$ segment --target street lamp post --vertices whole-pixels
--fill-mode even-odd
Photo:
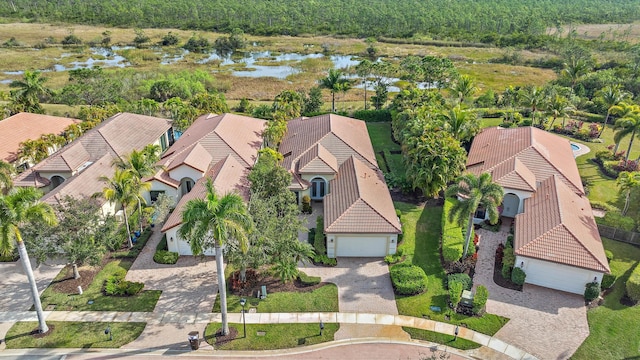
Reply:
[[[113,340],[112,333],[112,329],[111,331],[110,326],[107,326],[107,327],[104,332],[106,334],[104,335],[109,335],[109,341],[112,341]]]
[[[245,310],[246,298],[241,298],[240,301],[240,303],[242,307],[243,328],[243,334],[246,339],[246,327]]]

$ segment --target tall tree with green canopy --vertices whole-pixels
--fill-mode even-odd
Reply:
[[[614,85],[609,85],[601,89],[596,92],[596,102],[600,103],[607,109],[607,113],[601,130],[598,135],[598,139],[602,136],[612,112],[612,108],[627,98],[630,95],[625,91],[622,88],[618,83]]]
[[[276,96],[272,105],[272,110],[274,114],[274,119],[281,119],[286,121],[295,118],[300,117],[302,109],[304,102],[302,95],[298,92],[291,90],[284,90]]]
[[[104,176],[100,177],[100,180],[106,184],[102,194],[107,201],[120,203],[123,211],[124,219],[127,231],[127,241],[130,248],[133,247],[127,209],[134,202],[141,198],[140,191],[141,187],[140,183],[130,170],[116,169],[112,178]]]
[[[627,213],[629,206],[632,191],[640,188],[640,172],[636,171],[633,172],[621,171],[616,181],[616,185],[620,188],[620,192],[624,192],[625,198],[625,204],[622,213],[623,217]]]
[[[367,99],[368,79],[371,75],[373,68],[372,62],[364,58],[356,67],[356,71],[357,75],[361,78],[364,86],[364,109],[367,110],[368,108]]]
[[[23,80],[18,80],[11,82],[9,86],[16,89],[11,91],[12,101],[16,111],[12,111],[16,113],[21,111],[35,113],[45,113],[40,104],[40,97],[51,94],[51,90],[44,85],[48,79],[41,76],[41,72],[27,70],[24,74]]]
[[[242,252],[246,252],[248,247],[248,234],[252,227],[252,221],[242,199],[238,194],[232,193],[226,194],[221,197],[216,193],[212,182],[209,178],[205,185],[206,189],[205,199],[192,199],[187,202],[182,213],[182,224],[178,235],[190,243],[191,250],[194,255],[202,255],[207,249],[215,248],[215,252],[222,319],[222,335],[229,335],[229,329],[227,315],[227,305],[225,275],[223,265],[223,250],[226,243],[231,239],[237,241]]]
[[[523,105],[531,108],[531,116],[532,124],[535,124],[535,117],[536,113],[542,105],[544,100],[544,94],[540,87],[533,86],[527,86],[521,91],[520,98]]]
[[[554,124],[558,117],[563,117],[563,128],[564,126],[564,119],[568,111],[573,108],[567,98],[559,94],[555,94],[550,97],[547,102],[546,107],[546,113],[552,116],[552,121],[548,128],[552,128]]]
[[[465,100],[474,95],[478,89],[473,78],[467,75],[460,75],[453,83],[450,87],[451,92],[457,97],[458,104],[462,104]]]
[[[43,221],[49,224],[56,224],[56,218],[53,210],[49,205],[39,201],[43,193],[34,188],[17,188],[5,195],[0,195],[0,253],[4,255],[10,254],[14,247],[14,240],[17,245],[22,264],[28,279],[30,289],[38,319],[39,324],[38,328],[41,333],[46,333],[49,329],[46,323],[35,279],[20,227],[27,226],[30,222],[38,220]]]
[[[493,224],[497,223],[500,214],[498,208],[502,202],[504,194],[503,188],[499,185],[492,182],[491,174],[487,173],[483,173],[479,176],[468,173],[455,180],[457,181],[447,189],[446,194],[449,197],[458,197],[459,201],[454,204],[449,215],[451,222],[456,216],[461,220],[468,217],[467,230],[465,240],[464,249],[462,258],[466,258],[473,228],[473,217],[478,208],[481,207],[485,209],[489,215],[489,221]]]
[[[320,87],[330,90],[332,97],[332,112],[335,112],[335,94],[340,91],[342,91],[348,82],[348,79],[344,77],[343,71],[336,69],[330,69],[328,73],[327,77],[320,79],[319,82]]]

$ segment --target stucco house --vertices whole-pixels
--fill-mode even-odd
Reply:
[[[17,167],[21,166],[25,169],[34,164],[28,164],[18,158],[18,152],[21,143],[30,140],[38,140],[42,135],[51,134],[60,135],[70,125],[80,123],[80,120],[69,118],[22,112],[0,121],[0,160],[13,164]],[[50,149],[51,154],[58,149]]]
[[[104,121],[94,128],[89,130],[80,137],[56,152],[46,159],[20,174],[14,181],[14,185],[25,187],[32,186],[38,188],[44,192],[43,201],[50,204],[57,204],[67,196],[79,198],[92,196],[97,193],[101,193],[105,185],[98,177],[102,176],[111,177],[115,171],[112,165],[113,159],[120,158],[134,150],[140,150],[150,144],[159,145],[164,151],[173,140],[173,132],[170,120],[142,115],[127,113],[119,113]],[[102,213],[107,214],[113,213],[121,206],[102,200]]]
[[[474,138],[467,161],[467,171],[478,175],[486,171],[490,173],[494,182],[502,186],[505,192],[501,216],[515,218],[515,236],[514,251],[516,255],[516,264],[527,274],[524,282],[577,294],[583,294],[587,283],[601,281],[602,275],[610,270],[590,205],[585,193],[569,141],[551,133],[532,127],[505,129],[496,127],[485,129]],[[480,208],[475,216],[481,221],[486,216]]]
[[[382,257],[396,252],[398,234],[402,233],[401,228],[387,185],[377,163],[365,122],[333,114],[327,114],[309,118],[297,118],[288,122],[288,131],[278,150],[284,155],[283,166],[292,173],[293,179],[290,189],[296,193],[299,201],[307,194],[313,201],[323,202],[324,216],[324,231],[327,237],[327,253],[329,257]]]
[[[171,197],[176,203],[176,207],[164,224],[161,230],[167,237],[168,249],[181,255],[191,255],[192,253],[188,242],[178,236],[181,220],[182,209],[189,200],[204,197],[206,179],[212,179],[215,190],[220,194],[235,192],[248,201],[249,189],[247,175],[257,159],[258,152],[263,146],[262,133],[266,125],[265,120],[232,114],[213,115],[209,114],[199,117],[163,155],[158,164],[164,168],[150,178],[151,190],[147,195],[149,201],[153,201],[162,193]],[[212,251],[205,255],[214,255]]]
[[[361,121],[335,115],[323,115],[311,118],[297,118],[288,122],[288,132],[279,149],[284,155],[283,166],[293,174],[291,189],[297,194],[299,200],[305,195],[323,203],[325,216],[324,229],[327,236],[327,249],[329,257],[344,256],[372,256],[379,257],[395,253],[400,226],[387,186],[377,164],[365,123]],[[206,182],[209,177],[218,193],[236,192],[248,201],[249,186],[247,175],[257,159],[258,152],[262,146],[262,133],[266,125],[266,121],[238,115],[228,114],[216,115],[210,114],[198,118],[165,154],[159,164],[165,167],[149,180],[152,184],[149,201],[155,199],[162,191],[177,202],[176,208],[161,229],[166,235],[169,250],[184,255],[192,254],[188,242],[178,236],[182,210],[187,201],[204,196]]]

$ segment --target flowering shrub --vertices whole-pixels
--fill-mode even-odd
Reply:
[[[620,160],[620,161],[617,165],[613,167],[614,170],[618,172],[626,171],[630,172],[639,170],[638,161],[630,160],[624,161],[626,160]]]

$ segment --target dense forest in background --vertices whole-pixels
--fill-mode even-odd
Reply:
[[[87,24],[134,27],[162,27],[229,32],[235,28],[241,28],[247,33],[258,35],[332,34],[336,35],[406,37],[424,35],[437,39],[477,41],[497,43],[501,37],[543,35],[546,28],[579,23],[627,23],[640,19],[640,7],[637,0],[430,0],[370,0],[366,1],[348,0],[175,0],[171,1],[161,0],[55,0],[4,0],[0,6],[0,16],[39,21],[60,21]]]

